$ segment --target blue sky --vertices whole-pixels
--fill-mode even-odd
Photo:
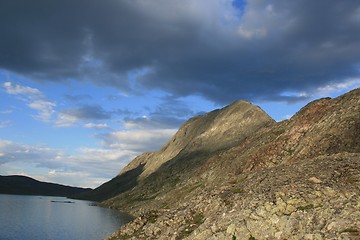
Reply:
[[[182,1],[156,0],[152,1],[136,0],[129,1],[107,0],[100,3],[94,0],[67,0],[49,3],[45,0],[36,0],[31,4],[18,0],[5,0],[0,17],[0,27],[3,36],[0,41],[0,175],[23,174],[41,180],[76,186],[95,187],[113,177],[134,157],[146,151],[157,151],[173,135],[181,124],[189,118],[227,105],[236,100],[243,99],[258,105],[277,121],[289,118],[309,101],[322,97],[335,97],[351,89],[360,87],[360,29],[360,3],[356,1],[275,1],[186,0]]]

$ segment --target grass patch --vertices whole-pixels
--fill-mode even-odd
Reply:
[[[352,228],[347,228],[349,229],[345,229],[340,232],[341,233],[348,233],[354,235],[359,235],[360,233],[360,231],[356,229]]]
[[[297,208],[297,210],[304,211],[311,210],[309,209],[313,209],[316,207],[312,204],[308,204],[310,205],[301,206]]]
[[[143,194],[141,195],[140,195],[136,197],[135,197],[131,200],[139,202],[143,201],[152,200],[156,198],[156,195],[151,196],[147,196]]]
[[[244,193],[244,190],[240,188],[234,188],[230,190],[231,192],[235,194],[239,194]]]
[[[277,129],[273,131],[273,134],[277,136],[282,134],[285,133],[285,129]]]
[[[195,215],[193,217],[193,224],[199,225],[203,223],[205,220],[205,216],[201,213],[195,213]]]
[[[241,183],[245,181],[246,179],[246,177],[241,177],[243,178],[239,178],[229,181],[229,184],[233,185]]]

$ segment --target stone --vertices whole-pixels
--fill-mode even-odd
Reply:
[[[316,184],[318,184],[322,182],[321,180],[315,177],[312,177],[308,179],[310,181]]]

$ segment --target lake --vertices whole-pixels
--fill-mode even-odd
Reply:
[[[36,196],[10,195],[6,195],[0,194],[0,239],[3,240],[97,240],[103,239],[131,220],[129,216],[114,210],[99,207],[88,201],[75,200],[62,197]]]

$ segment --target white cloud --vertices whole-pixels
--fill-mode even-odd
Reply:
[[[28,96],[32,98],[42,98],[43,96],[41,92],[37,89],[25,86],[23,86],[16,84],[15,85],[11,82],[6,82],[2,85],[5,87],[6,91],[8,94],[17,95],[23,95]]]
[[[37,164],[47,164],[50,166],[54,165],[58,166],[62,165],[61,162],[54,161],[54,157],[61,155],[59,151],[49,148],[45,146],[30,145],[22,144],[18,144],[11,141],[5,140],[0,140],[0,163],[10,162],[17,161],[24,162],[31,161]]]
[[[300,102],[306,103],[307,102],[324,97],[335,97],[345,93],[353,89],[360,87],[360,78],[351,78],[341,81],[334,82],[306,91],[300,91],[284,92],[280,98],[270,100],[284,100],[291,103]]]
[[[72,155],[68,155],[59,150],[43,146],[31,145],[15,143],[11,141],[0,139],[0,165],[7,166],[1,168],[0,175],[19,174],[26,175],[44,181],[56,182],[62,184],[87,187],[96,187],[115,176],[131,160],[139,153],[137,152],[116,148],[112,149],[82,148]]]
[[[113,116],[111,116],[111,112],[104,110],[101,106],[97,105],[86,105],[76,108],[69,108],[61,110],[55,123],[56,127],[67,127],[72,126],[77,122],[88,120],[100,120],[109,119]],[[95,127],[95,125],[88,125],[88,127],[90,126]],[[105,127],[100,125],[97,127]]]
[[[5,82],[3,85],[4,89],[5,87],[5,92],[11,95],[15,95],[19,97],[19,99],[27,103],[27,106],[32,109],[37,111],[37,115],[35,115],[35,118],[40,120],[46,122],[50,120],[54,111],[55,113],[54,108],[56,104],[46,99],[46,98],[38,89],[20,85],[18,84],[14,84],[11,82]]]
[[[39,100],[34,100],[34,101],[29,103],[28,106],[32,109],[36,110],[40,113],[35,117],[45,122],[51,119],[52,115],[55,111],[53,110],[56,105],[56,104],[49,101],[38,99]]]
[[[92,123],[91,123],[84,124],[84,127],[87,128],[102,129],[105,129],[109,127],[107,124],[98,124]]]
[[[78,120],[78,118],[74,116],[64,113],[60,113],[58,116],[58,117],[55,122],[55,126],[58,127],[69,127],[74,126],[74,125]]]
[[[151,130],[141,130],[123,131],[119,131],[101,135],[97,135],[103,140],[103,145],[113,148],[125,149],[136,152],[140,153],[148,151],[157,151],[176,133],[177,129],[155,129]]]
[[[344,92],[346,92],[352,89],[360,87],[360,78],[351,78],[340,82],[329,84],[326,85],[318,88],[314,92],[314,94],[319,95],[325,96],[328,95]]]

